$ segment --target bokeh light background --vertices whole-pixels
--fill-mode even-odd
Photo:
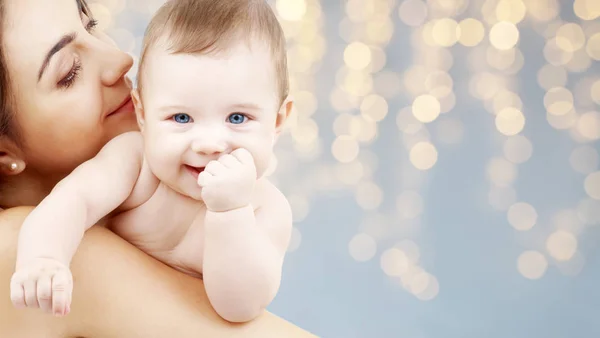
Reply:
[[[294,211],[295,226],[280,292],[269,310],[322,337],[600,337],[600,64],[600,0],[278,0],[270,2],[284,27],[288,41],[291,84],[298,105],[278,146],[271,177],[289,199]],[[137,60],[130,75],[135,78],[143,33],[152,14],[165,0],[96,0],[91,6],[103,29]]]

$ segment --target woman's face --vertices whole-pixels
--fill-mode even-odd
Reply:
[[[130,99],[131,82],[124,76],[132,65],[132,59],[128,54],[121,52],[107,36],[94,28],[94,22],[84,15],[75,0],[5,0],[4,49],[15,97],[16,121],[24,144],[22,157],[28,169],[49,177],[68,173],[75,167],[95,155],[106,142],[121,133],[138,129],[133,108]]]

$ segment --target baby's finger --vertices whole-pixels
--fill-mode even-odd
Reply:
[[[39,304],[37,300],[37,285],[36,280],[27,280],[23,283],[25,295],[25,302],[27,307],[34,308],[38,308]]]
[[[219,162],[223,164],[226,168],[233,168],[240,165],[241,163],[239,160],[232,155],[230,154],[225,154],[219,158]]]
[[[11,300],[14,306],[18,308],[22,308],[26,307],[25,299],[25,295],[23,285],[19,278],[14,276],[11,280],[10,292],[11,296]]]
[[[50,276],[42,276],[37,282],[37,298],[40,308],[44,311],[50,312],[52,309],[52,282]]]
[[[211,161],[205,168],[203,172],[203,173],[206,172],[214,176],[215,175],[217,175],[227,169],[226,168],[222,163],[221,163],[217,161]]]
[[[204,171],[200,173],[198,177],[198,184],[200,187],[204,187],[208,184],[210,184],[211,180],[215,178],[214,177],[212,174],[208,173],[205,171]]]
[[[71,291],[71,281],[68,275],[64,273],[60,273],[55,275],[52,279],[52,310],[53,314],[57,316],[61,316],[66,315],[66,311],[70,301],[69,299]]]
[[[249,151],[243,148],[239,148],[235,150],[230,154],[232,155],[236,158],[243,164],[253,164],[254,161],[253,157]]]

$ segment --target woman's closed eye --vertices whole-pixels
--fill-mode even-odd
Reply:
[[[58,88],[63,89],[67,89],[71,87],[79,76],[82,68],[81,60],[77,57],[74,58],[73,64],[71,68],[67,74],[60,80],[59,80],[57,84]],[[91,19],[86,23],[85,29],[91,34],[98,23],[96,19]]]
[[[187,114],[183,113],[179,113],[174,115],[170,118],[175,122],[181,124],[186,124],[192,122],[192,117]]]
[[[241,124],[248,121],[249,119],[250,118],[246,115],[241,113],[232,113],[234,114],[230,114],[227,119],[227,122],[234,124]]]

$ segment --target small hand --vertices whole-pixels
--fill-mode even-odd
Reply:
[[[198,177],[198,183],[202,188],[202,198],[208,209],[215,212],[223,212],[243,207],[249,204],[251,199],[254,187],[257,177],[256,169],[252,155],[246,149],[238,148],[230,154],[225,154],[215,161],[211,161],[200,174]]]
[[[69,267],[54,259],[44,258],[38,258],[18,268],[12,277],[10,286],[11,292],[11,299],[15,307],[20,308],[26,307],[31,308],[39,308],[46,312],[52,313],[58,316],[62,316],[70,313],[70,307],[73,283],[72,276]]]

